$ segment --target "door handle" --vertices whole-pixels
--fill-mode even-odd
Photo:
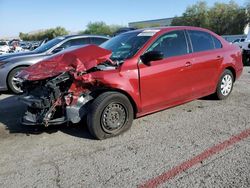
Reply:
[[[222,59],[222,56],[219,55],[215,58],[218,59]]]
[[[191,62],[186,62],[185,65],[185,67],[189,67],[193,65],[192,64]]]

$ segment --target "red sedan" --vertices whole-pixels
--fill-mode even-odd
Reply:
[[[107,41],[99,47],[91,45],[75,49],[70,49],[32,66],[23,71],[19,76],[22,87],[26,94],[20,98],[28,107],[22,122],[27,125],[42,124],[46,126],[66,122],[79,123],[82,118],[86,116],[88,127],[92,135],[99,139],[103,139],[117,135],[129,129],[134,118],[142,116],[206,96],[213,94],[219,99],[226,99],[232,91],[234,82],[241,74],[243,68],[241,50],[236,46],[230,44],[213,32],[201,28],[180,26],[176,27],[156,28],[136,30],[121,34]]]

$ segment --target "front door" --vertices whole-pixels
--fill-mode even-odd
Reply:
[[[191,53],[190,55],[185,34],[183,30],[177,30],[165,34],[158,38],[151,46],[147,51],[161,51],[164,55],[164,59],[157,61],[151,62],[151,65],[146,65],[142,63],[139,63],[140,85],[142,107],[144,112],[151,112],[170,106],[183,102],[188,99],[192,98],[192,84],[190,80],[192,80],[192,65],[193,57]]]

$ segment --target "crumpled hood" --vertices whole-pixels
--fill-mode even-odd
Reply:
[[[73,70],[75,76],[79,75],[79,73],[82,73],[94,67],[103,62],[108,60],[112,53],[111,51],[101,48],[95,45],[88,45],[83,47],[65,50],[61,52],[35,64],[23,70],[18,76],[19,77],[31,81],[40,80],[56,76],[63,72]]]

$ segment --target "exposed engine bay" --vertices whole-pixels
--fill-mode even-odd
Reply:
[[[88,105],[94,98],[93,92],[101,87],[105,87],[100,82],[92,77],[91,73],[98,71],[114,70],[119,66],[108,58],[112,52],[93,45],[89,45],[84,47],[60,53],[46,60],[29,67],[20,73],[18,76],[21,81],[20,85],[25,94],[19,97],[19,100],[27,105],[27,110],[22,119],[22,123],[26,125],[42,125],[46,126],[65,123],[66,122],[78,123],[87,112]]]

